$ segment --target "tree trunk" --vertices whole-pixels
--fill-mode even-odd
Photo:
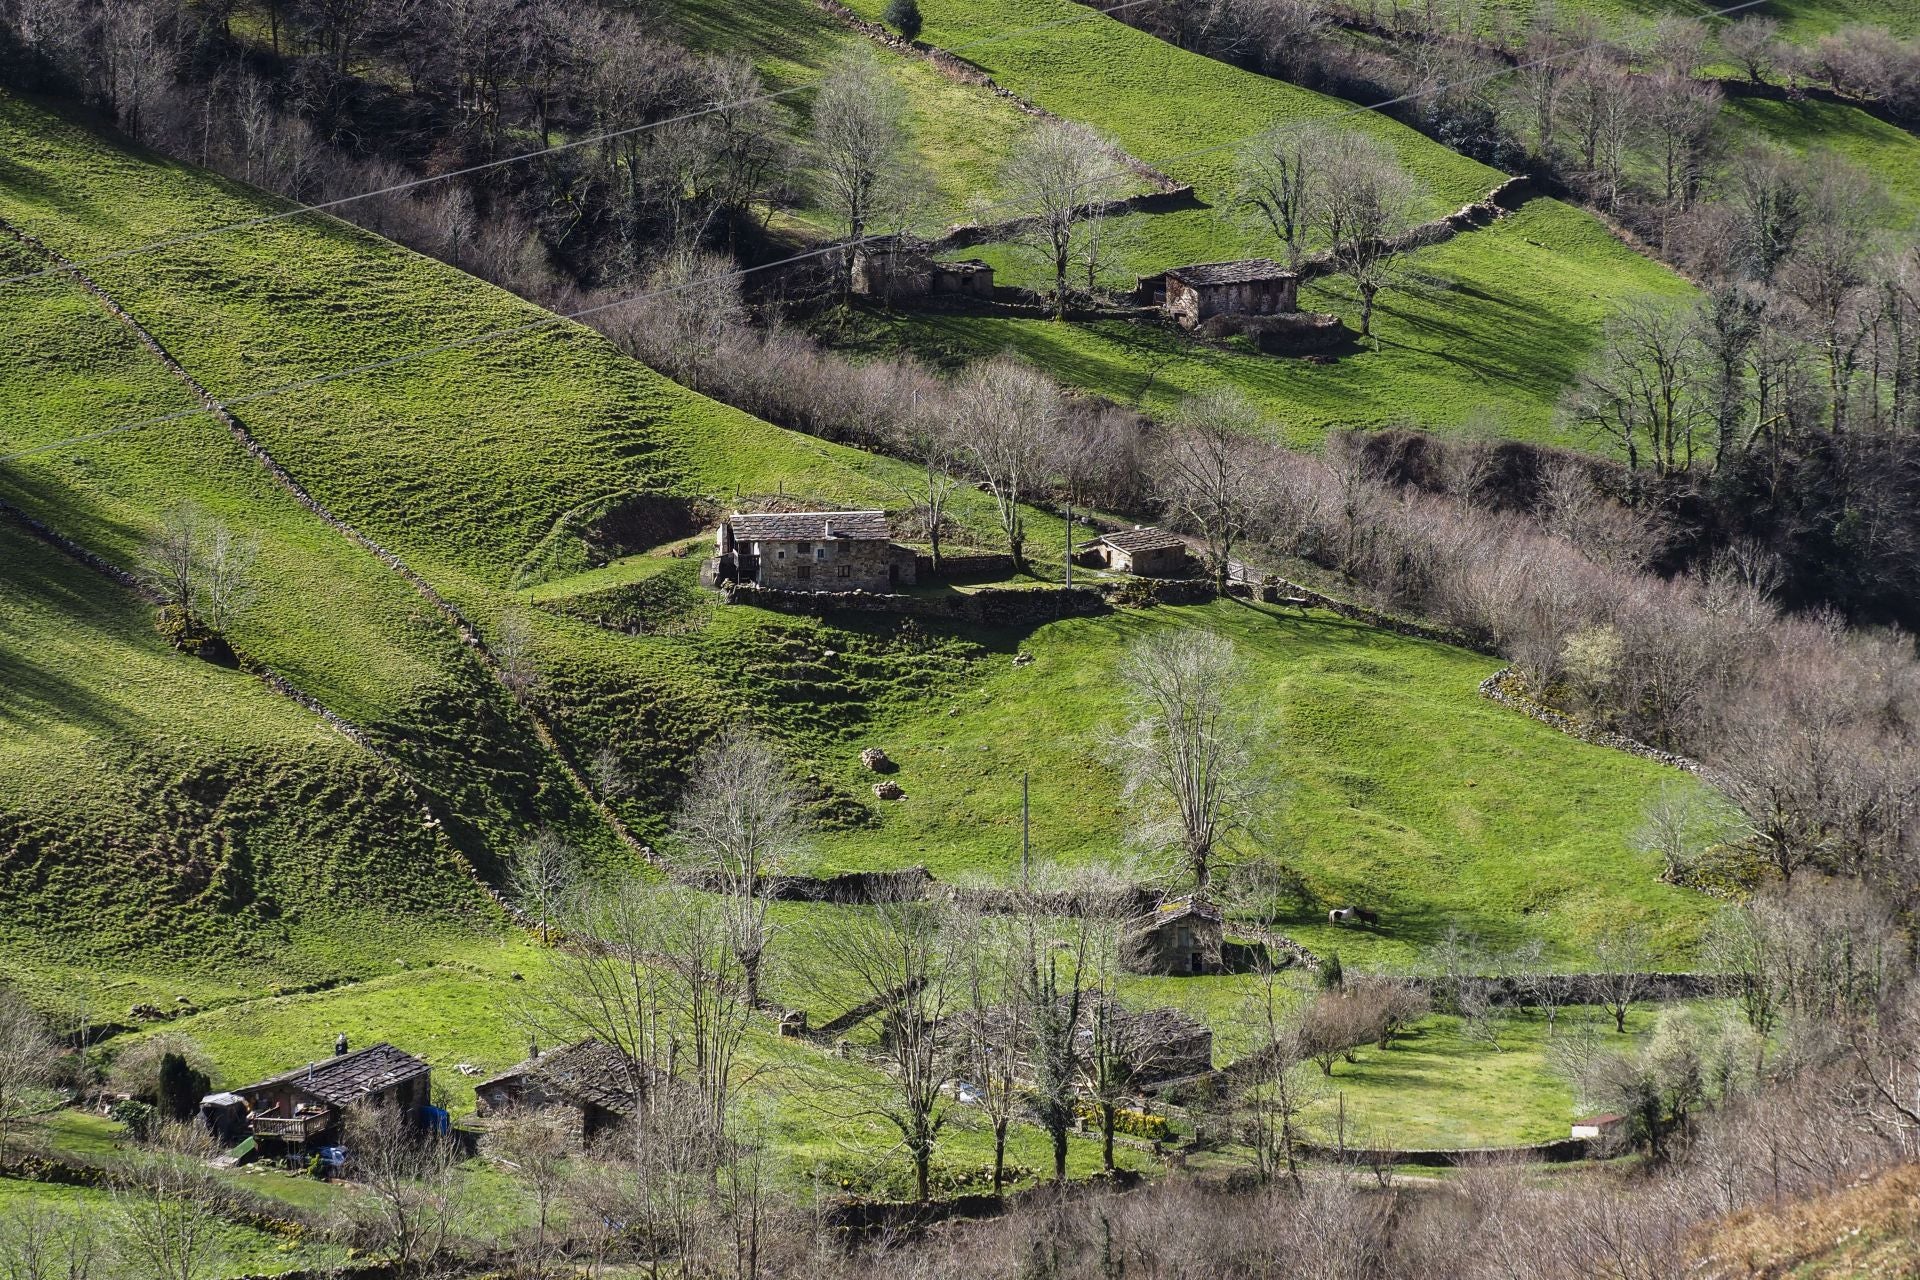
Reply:
[[[993,1193],[996,1198],[1003,1194],[1005,1175],[1005,1158],[1008,1123],[1002,1120],[994,1123]]]
[[[1100,1109],[1103,1146],[1103,1169],[1110,1174],[1115,1169],[1114,1152],[1114,1137],[1116,1125],[1116,1107],[1111,1102],[1102,1102]]]
[[[1065,1127],[1059,1127],[1051,1134],[1052,1140],[1054,1163],[1054,1181],[1064,1186],[1066,1182],[1066,1173],[1068,1138]]]

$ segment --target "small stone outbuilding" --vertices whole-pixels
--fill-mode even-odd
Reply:
[[[1223,972],[1224,918],[1218,907],[1197,895],[1164,900],[1146,914],[1129,922],[1123,931],[1119,947],[1120,963],[1127,971],[1147,975],[1182,976]]]
[[[360,1104],[394,1108],[414,1122],[430,1099],[430,1064],[383,1042],[358,1051],[338,1053],[253,1084],[230,1090],[249,1107],[248,1126],[255,1138],[294,1148],[317,1144],[336,1136],[347,1108]]]
[[[712,587],[729,582],[796,591],[859,591],[892,593],[917,581],[917,553],[891,541],[887,518],[883,511],[834,511],[830,512],[734,513],[723,520],[716,534],[716,554],[702,566],[702,584]]]
[[[994,268],[981,260],[941,261],[913,245],[887,240],[874,241],[856,251],[853,264],[853,292],[885,301],[908,301],[940,296],[969,297],[991,300],[994,295]]]
[[[1171,578],[1188,576],[1189,560],[1186,544],[1178,537],[1159,529],[1136,526],[1132,529],[1105,534],[1083,543],[1080,548],[1082,562],[1141,576]]]
[[[1179,266],[1158,276],[1141,278],[1138,293],[1144,300],[1157,303],[1183,328],[1193,329],[1215,315],[1267,316],[1296,312],[1299,278],[1297,273],[1267,258]]]
[[[536,1047],[529,1057],[508,1070],[475,1086],[476,1114],[484,1120],[521,1108],[562,1110],[568,1114],[571,1131],[583,1147],[589,1145],[603,1133],[618,1129],[636,1116],[636,1101],[650,1086],[650,1073],[620,1050],[590,1036],[565,1047],[542,1053]]]

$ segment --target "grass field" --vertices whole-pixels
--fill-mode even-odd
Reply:
[[[1729,98],[1725,107],[1724,124],[1743,138],[1761,138],[1800,154],[1828,149],[1872,175],[1889,197],[1885,220],[1890,230],[1909,232],[1920,223],[1920,137],[1853,107],[1818,101],[1784,102],[1763,99]]]
[[[1162,331],[1115,324],[1065,326],[1000,318],[883,317],[883,341],[953,358],[1014,349],[1070,384],[1163,412],[1195,388],[1234,386],[1262,405],[1283,437],[1308,444],[1334,426],[1404,424],[1576,443],[1555,421],[1554,405],[1594,346],[1603,320],[1624,301],[1643,294],[1686,297],[1687,283],[1615,241],[1599,222],[1570,206],[1542,199],[1513,218],[1412,257],[1412,288],[1387,296],[1377,323],[1382,349],[1347,353],[1333,367],[1262,356],[1247,347],[1216,349]],[[1334,119],[1386,142],[1424,188],[1423,217],[1432,217],[1482,196],[1504,176],[1374,112],[1181,50],[1106,17],[1073,26],[1070,53],[1050,32],[996,42],[968,54],[1000,81],[1063,116],[1102,130],[1128,151],[1195,186],[1199,207],[1118,220],[1116,280],[1184,263],[1278,253],[1233,207],[1237,145],[1272,125]],[[1085,9],[1069,0],[952,0],[927,9],[927,40],[950,46]],[[1045,284],[1037,261],[1005,245],[976,252],[1013,283]],[[1339,285],[1329,283],[1306,291],[1301,306],[1355,317],[1358,307]],[[883,0],[861,0],[853,7],[875,18]]]

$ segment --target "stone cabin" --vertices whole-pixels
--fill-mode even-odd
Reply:
[[[1136,527],[1132,529],[1105,534],[1080,545],[1081,557],[1084,562],[1101,566],[1110,570],[1151,577],[1184,577],[1189,570],[1186,544],[1178,537],[1155,528]]]
[[[994,268],[980,260],[942,261],[915,247],[885,240],[872,242],[856,251],[853,266],[853,292],[887,302],[940,296],[960,296],[992,300],[994,293]]]
[[[635,1086],[646,1089],[644,1069],[618,1049],[590,1036],[568,1046],[542,1054],[535,1045],[528,1059],[475,1086],[476,1114],[484,1120],[521,1107],[565,1110],[572,1132],[582,1146],[588,1146],[601,1134],[617,1129],[635,1117]]]
[[[1190,265],[1171,269],[1159,277],[1142,277],[1138,291],[1144,300],[1158,303],[1182,328],[1193,329],[1215,315],[1267,316],[1296,312],[1299,275],[1268,258]]]
[[[1119,1059],[1125,1063],[1127,1081],[1133,1089],[1146,1091],[1164,1083],[1212,1071],[1213,1033],[1209,1027],[1178,1008],[1164,1007],[1133,1010],[1114,1002],[1101,1007],[1096,1003],[1083,1010],[1084,1025],[1077,1035],[1084,1055],[1092,1045],[1092,1020],[1103,1015],[1109,1020],[1108,1038]]]
[[[702,583],[713,588],[727,581],[795,591],[860,591],[889,593],[914,584],[917,578],[916,552],[892,542],[884,511],[820,512],[733,514],[723,520],[716,534],[716,554],[703,565]]]
[[[312,1146],[337,1136],[346,1109],[361,1103],[396,1109],[414,1119],[430,1099],[430,1064],[383,1042],[365,1049],[347,1052],[343,1044],[332,1057],[315,1061],[263,1081],[231,1090],[249,1107],[248,1126],[256,1139],[294,1147]]]
[[[1120,964],[1129,972],[1152,975],[1175,976],[1210,974],[1223,972],[1224,917],[1217,907],[1198,895],[1165,900],[1146,914],[1129,922],[1123,931],[1119,951]]]

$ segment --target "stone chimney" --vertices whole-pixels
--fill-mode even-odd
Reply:
[[[335,1056],[345,1056],[349,1050],[349,1042],[346,1033],[339,1033],[336,1038],[334,1049]]]

